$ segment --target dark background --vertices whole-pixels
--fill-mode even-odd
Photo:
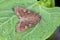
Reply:
[[[45,40],[60,40],[60,25],[51,36],[47,39]]]
[[[55,0],[55,6],[56,6],[60,7],[60,0]]]

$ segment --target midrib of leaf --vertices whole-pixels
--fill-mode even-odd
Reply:
[[[0,9],[0,12],[9,12],[13,13],[14,12],[9,9],[9,10],[4,9]]]

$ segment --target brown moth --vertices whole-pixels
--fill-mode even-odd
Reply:
[[[33,25],[40,21],[41,20],[41,16],[30,10],[20,7],[18,7],[18,6],[14,8],[14,10],[19,19],[19,21],[16,27],[16,31],[19,32],[21,32],[31,27],[33,26],[31,25]]]

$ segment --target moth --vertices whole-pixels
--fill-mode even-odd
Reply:
[[[41,16],[38,14],[30,10],[17,6],[14,8],[15,13],[18,17],[19,19],[18,23],[16,27],[16,31],[18,32],[22,32],[27,29],[31,27],[32,27],[32,25],[36,24],[41,20]]]

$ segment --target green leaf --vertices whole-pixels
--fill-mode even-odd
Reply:
[[[38,3],[40,6],[45,7],[55,7],[55,0],[39,0]]]
[[[44,37],[43,38],[47,39],[48,37],[52,35],[52,34],[60,24],[60,20],[59,22],[60,18],[60,8],[59,7],[49,8],[44,8],[40,7],[40,13],[42,16],[42,25],[39,26],[43,26],[40,28],[44,30],[41,30],[43,31],[39,30],[43,33],[39,35],[42,35],[44,32]]]
[[[44,40],[48,38],[54,31],[57,27],[58,26],[60,25],[59,21],[60,23],[59,19],[60,21],[60,8],[57,7],[53,8],[43,8],[35,3],[37,3],[37,1],[35,0],[29,0],[31,1],[27,0],[1,0],[0,3],[0,40]],[[23,32],[19,32],[21,33],[16,32],[16,25],[18,22],[18,18],[15,14],[13,10],[13,8],[16,6],[20,6],[30,10],[35,11],[35,12],[40,14],[41,16],[41,21],[36,25],[35,26],[28,29]]]

